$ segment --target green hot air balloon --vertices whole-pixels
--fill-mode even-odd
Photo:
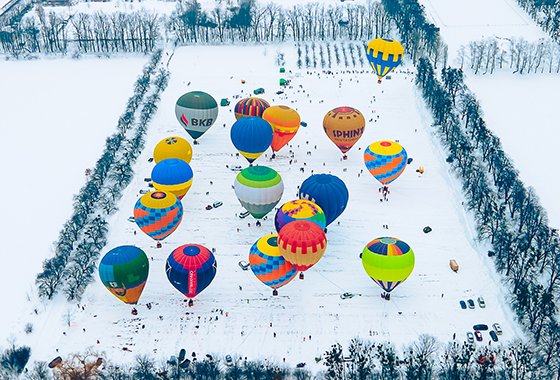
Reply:
[[[201,136],[215,123],[218,113],[218,105],[215,99],[210,95],[201,91],[194,91],[182,95],[177,101],[175,109],[176,117],[182,126],[195,141]]]
[[[375,282],[388,293],[395,289],[401,283],[406,280],[413,270],[415,262],[414,252],[407,243],[397,238],[391,237],[380,237],[369,242],[364,249],[362,253],[362,263],[366,272],[372,279]]]
[[[284,186],[281,176],[274,170],[265,166],[253,166],[245,169],[238,174],[234,183],[234,189],[237,197],[243,207],[254,217],[258,219],[262,218],[276,206],[280,200],[283,194]]]

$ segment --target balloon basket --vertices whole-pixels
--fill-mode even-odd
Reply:
[[[343,160],[347,160],[348,156],[347,158],[347,155],[343,155]]]
[[[156,245],[156,248],[162,248],[162,246],[161,242],[158,241]]]
[[[194,301],[191,299],[189,299],[188,304],[189,307],[192,307],[194,305]]]
[[[378,79],[377,83],[380,84],[382,83],[382,80],[380,79]]]
[[[271,159],[275,159],[276,158],[276,154],[274,153],[271,155]]]
[[[274,296],[278,296],[278,292],[277,289],[274,289],[272,295]]]
[[[302,280],[304,279],[304,274],[305,273],[301,272],[299,274],[299,279]]]

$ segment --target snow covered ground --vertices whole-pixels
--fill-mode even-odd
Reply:
[[[0,327],[0,346],[13,333],[20,333],[19,311],[34,287],[34,280],[44,259],[53,255],[52,244],[57,238],[63,224],[71,216],[73,197],[85,182],[84,169],[93,166],[101,154],[106,138],[116,130],[117,119],[124,109],[128,97],[132,94],[133,84],[146,60],[142,58],[90,59],[77,60],[62,59],[31,61],[0,61],[0,151],[2,155],[2,173],[4,185],[0,189],[0,197],[3,201],[3,215],[0,225],[2,233],[2,264],[0,268],[0,285],[3,305],[14,312],[2,312]]]
[[[534,187],[548,213],[551,226],[560,227],[560,203],[557,196],[558,178],[551,174],[557,171],[555,152],[560,133],[557,124],[559,112],[557,105],[557,90],[560,84],[560,76],[545,74],[521,75],[504,72],[482,76],[466,71],[466,82],[480,100],[488,127],[493,130],[502,141],[505,151],[513,160],[522,180],[529,186]],[[449,45],[450,63],[455,56],[460,45],[467,45],[469,41],[493,35],[503,38],[522,37],[530,41],[543,37],[548,37],[518,5],[514,0],[453,0],[419,0],[425,5],[428,16],[439,27],[443,39]]]
[[[134,168],[136,175],[120,202],[120,210],[111,220],[108,250],[118,245],[133,244],[142,248],[152,258],[149,279],[135,317],[130,314],[131,306],[119,302],[98,281],[89,287],[79,308],[60,297],[40,309],[40,314],[24,313],[19,323],[34,322],[35,332],[29,335],[19,333],[18,342],[32,345],[34,360],[51,360],[58,348],[62,355],[92,347],[115,360],[131,361],[137,353],[153,353],[164,358],[182,348],[199,353],[239,354],[253,359],[266,357],[292,364],[302,361],[314,365],[314,359],[335,342],[345,343],[353,337],[394,341],[399,349],[425,332],[443,341],[449,341],[455,332],[460,342],[475,323],[501,323],[504,333],[501,339],[509,340],[521,334],[504,299],[504,291],[484,250],[474,242],[470,219],[464,214],[458,183],[450,176],[443,156],[430,132],[430,117],[419,98],[410,73],[399,72],[380,86],[368,67],[350,68],[354,73],[335,70],[334,77],[317,71],[296,70],[295,46],[287,45],[262,47],[186,47],[177,50],[170,64],[171,80],[148,132],[146,146]],[[344,214],[328,230],[328,248],[322,260],[306,274],[305,280],[296,279],[280,290],[280,297],[271,297],[271,290],[258,281],[251,271],[242,271],[237,261],[247,259],[250,246],[260,237],[273,231],[272,214],[258,229],[250,217],[242,220],[234,216],[242,210],[231,186],[237,173],[228,170],[225,165],[247,165],[244,158],[237,158],[229,137],[235,93],[245,97],[258,86],[267,89],[263,97],[273,104],[283,104],[296,108],[309,127],[301,129],[291,143],[297,162],[289,166],[288,146],[272,161],[263,155],[256,163],[270,166],[280,173],[286,186],[282,202],[296,198],[296,187],[313,172],[331,172],[345,181],[350,191],[350,202]],[[154,242],[127,220],[153,166],[148,160],[157,141],[172,134],[187,136],[174,117],[174,104],[179,95],[192,90],[205,90],[218,99],[228,96],[233,104],[221,108],[216,124],[201,138],[190,164],[195,172],[193,186],[183,200],[185,216],[178,230],[163,242],[163,249],[156,249]],[[399,237],[411,245],[416,255],[416,266],[410,278],[394,291],[390,303],[379,298],[380,288],[365,274],[358,254],[371,239],[386,235]],[[165,259],[176,246],[191,242],[215,248],[219,272],[211,285],[197,297],[190,309],[183,298],[168,282],[164,272]],[[392,186],[388,203],[379,201],[378,184],[363,165],[363,149],[378,139],[399,139],[414,161]],[[350,152],[348,161],[340,161],[341,154],[322,131],[322,118],[327,111],[343,104],[361,109],[368,121],[365,134]],[[59,218],[49,218],[52,231],[36,250],[43,254],[28,257],[31,280],[70,210],[71,196],[83,181],[82,169],[92,165],[100,153],[101,142],[87,146],[98,153],[64,175],[76,182],[65,194],[54,192],[44,200],[56,198],[58,204],[68,206]],[[276,95],[280,75],[275,63],[277,51],[284,51],[293,87],[280,96]],[[486,309],[461,310],[458,301],[485,296]],[[13,230],[17,242],[9,252],[21,252],[30,228]],[[110,134],[118,113],[124,104],[125,94],[119,101],[105,134]],[[451,272],[448,263],[452,257],[461,265],[458,273]],[[207,211],[203,208],[218,199],[224,206]],[[349,291],[360,295],[343,301],[339,294]],[[38,181],[22,176],[20,181],[30,187]],[[54,120],[46,124],[56,131],[61,125]],[[26,110],[23,104],[11,107],[14,112]],[[424,176],[414,172],[419,165],[425,168]],[[424,235],[422,227],[429,225],[434,231]],[[24,212],[37,214],[35,203]],[[67,145],[73,145],[73,141],[64,139],[60,151]],[[131,70],[130,82],[139,69]],[[63,139],[53,137],[53,144]],[[37,195],[30,189],[28,197]]]

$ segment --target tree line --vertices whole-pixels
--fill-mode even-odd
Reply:
[[[550,0],[517,0],[517,2],[534,20],[541,27],[550,35],[553,40],[560,42],[560,4],[558,1]]]
[[[530,42],[522,38],[504,38],[490,37],[476,41],[471,41],[468,45],[460,48],[458,57],[461,69],[467,66],[476,74],[492,74],[496,70],[508,70],[514,73],[522,74],[537,73],[560,73],[560,47],[557,42],[549,39]]]
[[[93,281],[100,252],[107,243],[108,224],[106,218],[117,210],[116,205],[122,194],[122,190],[129,184],[133,177],[132,165],[142,150],[147,126],[157,109],[160,94],[167,86],[169,74],[166,70],[157,68],[161,61],[163,51],[157,50],[153,55],[151,61],[144,68],[142,74],[136,81],[133,95],[129,98],[125,111],[119,119],[116,133],[107,138],[105,148],[102,155],[98,160],[86,183],[74,198],[73,213],[71,217],[64,225],[54,246],[54,256],[43,261],[43,269],[36,277],[38,293],[42,298],[51,299],[61,287],[68,300],[79,300],[87,285]],[[149,93],[150,88],[154,89]]]

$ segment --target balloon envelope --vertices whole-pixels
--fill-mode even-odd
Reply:
[[[137,201],[134,210],[134,217],[136,223],[142,231],[155,240],[163,240],[177,229],[182,220],[183,214],[183,207],[180,200],[172,193],[161,191],[146,193]]]
[[[276,206],[280,200],[283,194],[284,186],[281,176],[274,170],[265,166],[253,166],[245,169],[238,174],[234,183],[234,189],[237,197],[243,207],[254,217],[258,219],[262,218]]]
[[[311,201],[303,199],[297,199],[299,200],[294,200],[284,203],[278,210],[274,218],[275,227],[278,233],[286,224],[296,220],[308,220],[318,225],[323,231],[326,226],[326,217],[322,209],[315,203]]]
[[[401,145],[393,141],[384,140],[382,141],[378,141],[369,145],[364,152],[364,160],[366,167],[373,176],[380,182],[385,185],[389,184],[399,177],[406,167],[407,163],[407,152]]]
[[[263,154],[270,145],[273,139],[273,131],[271,125],[266,121],[259,117],[253,116],[248,116],[237,120],[233,125],[230,132],[231,141],[238,151],[251,163]]]
[[[156,164],[151,173],[151,178],[155,189],[170,192],[177,196],[181,200],[191,187],[193,178],[193,172],[189,164],[182,160],[174,158],[168,158],[170,159],[165,159]]]
[[[286,225],[281,229],[278,235],[278,246],[283,257],[294,266],[297,271],[305,271],[317,263],[323,255],[327,246],[327,240],[324,231],[315,223],[305,220],[297,220]]]
[[[415,262],[414,252],[407,243],[397,238],[391,237],[382,237],[373,240],[367,244],[362,253],[362,263],[366,272],[372,279],[376,283],[387,292],[390,292],[406,279],[412,273]]]
[[[390,72],[394,70],[402,61],[404,50],[403,46],[397,41],[390,39],[376,38],[368,43],[366,50],[366,54],[369,62],[378,78],[378,81],[381,82],[381,79]]]
[[[141,295],[147,280],[149,269],[149,262],[145,253],[139,248],[129,245],[115,247],[104,255],[99,265],[99,275],[103,284],[115,297],[128,304],[136,304]]]
[[[301,121],[300,115],[293,109],[287,106],[279,105],[281,106],[271,106],[264,111],[262,118],[268,121],[272,127],[274,132],[274,136],[271,145],[273,151],[277,152],[291,140],[298,131]]]
[[[256,97],[251,97],[249,98],[241,99],[236,105],[234,109],[235,116],[237,120],[247,116],[252,116],[261,117],[265,110],[271,106],[266,100]]]
[[[266,285],[274,289],[277,289],[289,283],[297,275],[297,270],[288,262],[282,256],[278,247],[278,234],[271,234],[262,237],[254,243],[250,250],[249,257],[249,262],[251,269],[257,278]]]
[[[218,105],[215,99],[207,93],[200,91],[193,91],[183,95],[176,101],[175,113],[179,122],[191,137],[195,140],[201,136],[215,123],[218,113]]]
[[[323,127],[325,132],[331,141],[340,149],[342,153],[345,153],[351,149],[355,143],[359,140],[363,133],[365,128],[365,119],[361,112],[354,108],[344,106],[346,107],[338,107],[328,112],[323,119]]]
[[[340,216],[345,209],[347,205],[349,197],[349,193],[347,187],[341,179],[333,175],[327,174],[315,174],[305,180],[300,187],[299,192],[299,198],[308,200],[317,204],[324,212],[327,226]]]
[[[165,159],[172,158],[180,159],[188,163],[190,163],[192,156],[192,148],[189,142],[181,137],[175,136],[171,136],[163,139],[155,146],[153,156],[156,164]]]
[[[208,249],[201,245],[195,244],[185,244],[175,249],[169,256],[166,262],[166,274],[170,283],[180,292],[189,298],[193,298],[205,289],[211,283],[215,276],[217,271],[217,264],[214,255]]]

